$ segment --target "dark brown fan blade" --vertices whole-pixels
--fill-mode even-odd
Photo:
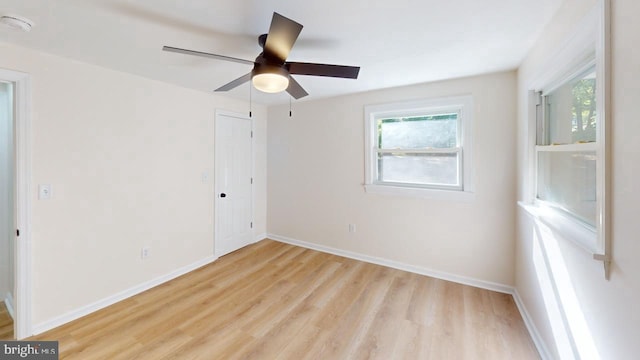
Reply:
[[[292,96],[296,99],[299,99],[308,95],[308,93],[302,87],[293,77],[289,76],[289,85],[286,91]]]
[[[360,67],[324,64],[311,63],[291,62],[287,62],[286,67],[290,74],[332,77],[357,79],[359,73]]]
[[[190,55],[212,58],[220,60],[230,61],[245,64],[252,65],[255,63],[252,61],[246,60],[227,56],[208,53],[178,48],[165,46],[163,48],[164,51],[171,52],[180,53]]]
[[[246,82],[250,81],[252,76],[252,72],[250,72],[222,86],[215,90],[213,90],[217,92],[222,91],[228,91]]]
[[[264,48],[265,57],[274,60],[278,60],[282,63],[284,63],[289,54],[303,27],[302,25],[277,13],[274,12],[269,32],[267,36]]]

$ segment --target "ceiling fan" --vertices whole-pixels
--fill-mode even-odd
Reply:
[[[166,46],[162,47],[164,51],[173,52],[240,63],[254,66],[252,71],[216,89],[215,91],[228,91],[250,80],[257,89],[269,93],[274,93],[286,90],[292,96],[297,99],[309,95],[291,75],[305,75],[357,79],[360,67],[313,63],[293,62],[285,61],[304,26],[279,14],[274,12],[268,34],[259,35],[258,42],[263,51],[253,61],[215,54]]]

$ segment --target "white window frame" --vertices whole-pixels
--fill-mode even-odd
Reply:
[[[558,52],[549,57],[546,67],[528,82],[529,93],[528,130],[529,152],[527,190],[521,206],[537,219],[546,225],[562,238],[574,242],[581,248],[592,254],[593,258],[604,262],[605,278],[609,279],[610,255],[610,150],[610,48],[609,0],[599,0],[597,5],[580,23]],[[537,113],[536,106],[540,99],[539,92],[548,93],[595,65],[597,82],[596,93],[597,114],[596,143],[560,145],[556,147],[541,146],[537,145]],[[540,151],[571,151],[595,151],[597,156],[596,171],[596,191],[597,215],[595,228],[590,226],[544,201],[537,199],[538,155]]]
[[[424,99],[413,101],[373,105],[367,105],[364,110],[365,116],[365,191],[369,193],[458,200],[472,200],[474,190],[473,181],[472,133],[473,115],[473,99],[471,95]],[[383,118],[434,115],[444,113],[458,113],[457,140],[458,147],[447,149],[400,150],[400,152],[417,153],[458,153],[460,157],[458,161],[460,181],[459,186],[424,185],[416,184],[377,181],[377,158],[379,153],[399,152],[396,149],[378,149],[377,142],[377,120]]]
[[[599,121],[603,118],[598,114],[596,114],[597,119],[596,128],[596,142],[582,143],[560,144],[556,145],[550,144],[549,123],[548,114],[545,102],[547,96],[562,86],[582,75],[591,69],[596,68],[595,52],[585,59],[582,64],[576,65],[574,71],[568,76],[563,78],[559,81],[554,81],[542,91],[538,92],[540,97],[537,102],[540,107],[536,115],[538,123],[543,122],[545,126],[537,126],[536,133],[537,142],[542,142],[546,144],[535,144],[535,177],[534,182],[535,186],[534,203],[539,206],[550,208],[558,212],[558,222],[575,222],[575,225],[568,224],[562,227],[573,226],[584,228],[581,236],[577,237],[578,241],[584,245],[594,249],[597,247],[591,243],[596,242],[597,236],[597,228],[586,223],[573,214],[562,209],[554,203],[542,200],[537,197],[539,185],[538,181],[539,161],[541,153],[565,152],[569,153],[584,152],[595,152],[598,159],[596,165],[600,162],[600,158],[602,153],[600,144],[601,138]],[[601,79],[597,78],[596,97],[596,109],[601,110],[598,104],[600,88],[599,87]],[[596,191],[596,204],[600,194],[603,190],[603,187],[597,186]],[[543,138],[538,140],[542,134]]]

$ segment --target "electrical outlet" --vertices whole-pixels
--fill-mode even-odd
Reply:
[[[141,250],[141,257],[142,259],[146,259],[151,256],[151,249],[148,247],[143,247]]]

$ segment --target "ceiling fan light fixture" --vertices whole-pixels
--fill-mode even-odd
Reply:
[[[263,66],[256,67],[253,72],[252,79],[253,86],[260,91],[268,93],[276,93],[281,92],[287,89],[289,85],[289,75],[287,71],[281,67],[262,65]]]

